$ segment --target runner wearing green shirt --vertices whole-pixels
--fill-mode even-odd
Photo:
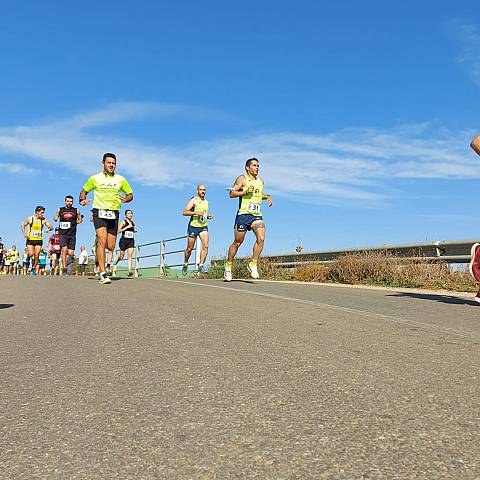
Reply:
[[[107,248],[112,251],[115,249],[118,226],[119,212],[121,204],[130,202],[133,198],[133,193],[132,189],[124,177],[115,173],[116,163],[116,156],[112,153],[104,153],[102,162],[103,166],[103,171],[90,177],[85,184],[79,195],[79,203],[83,206],[89,205],[90,201],[86,199],[88,192],[94,190],[94,198],[92,207],[93,221],[96,232],[97,243],[96,250],[96,259],[98,263],[100,272],[100,283],[105,284],[112,283],[105,270],[105,249]],[[122,197],[120,194],[122,192],[126,195]]]

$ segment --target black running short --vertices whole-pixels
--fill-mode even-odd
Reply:
[[[117,236],[118,226],[119,211],[112,211],[114,218],[108,219],[104,218],[100,218],[100,213],[99,209],[95,208],[92,211],[93,217],[93,221],[95,229],[102,228],[102,227],[107,229],[107,233]]]
[[[41,240],[33,240],[27,239],[26,244],[26,245],[35,246],[43,246],[43,241]]]
[[[121,237],[120,241],[119,242],[119,247],[121,251],[125,251],[129,249],[129,248],[133,248],[135,244],[134,239],[124,238],[126,237]]]
[[[62,248],[65,247],[70,250],[75,250],[76,242],[76,236],[72,235],[60,235],[60,245]]]

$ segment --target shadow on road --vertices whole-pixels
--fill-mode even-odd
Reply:
[[[429,294],[409,292],[400,292],[393,294],[388,294],[388,296],[397,297],[407,297],[426,300],[435,301],[441,303],[451,304],[456,305],[461,305],[480,306],[477,302],[470,300],[453,296],[447,295]]]
[[[0,309],[6,309],[14,306],[14,304],[0,304]]]
[[[252,280],[240,279],[232,279],[231,282],[225,282],[224,280],[224,283],[243,283],[252,284],[256,284],[256,282]]]
[[[133,280],[133,278],[123,277],[109,277],[112,282],[119,281],[128,280]],[[88,280],[94,280],[98,282],[98,278],[94,277],[87,277]]]

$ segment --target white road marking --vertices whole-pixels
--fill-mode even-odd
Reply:
[[[480,340],[480,337],[473,334],[467,333],[454,329],[437,327],[427,323],[410,320],[388,315],[331,304],[325,303],[268,293],[248,290],[239,288],[235,288],[218,285],[214,285],[196,282],[192,282],[173,279],[149,278],[145,280],[152,280],[172,282],[200,287],[212,288],[242,293],[292,302],[346,312],[364,317],[367,317],[367,319],[376,318],[396,323],[400,323],[444,334],[457,336],[471,340]]]

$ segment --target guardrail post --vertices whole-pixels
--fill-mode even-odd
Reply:
[[[166,241],[162,240],[160,242],[160,258],[159,273],[161,277],[165,276],[165,242]]]

